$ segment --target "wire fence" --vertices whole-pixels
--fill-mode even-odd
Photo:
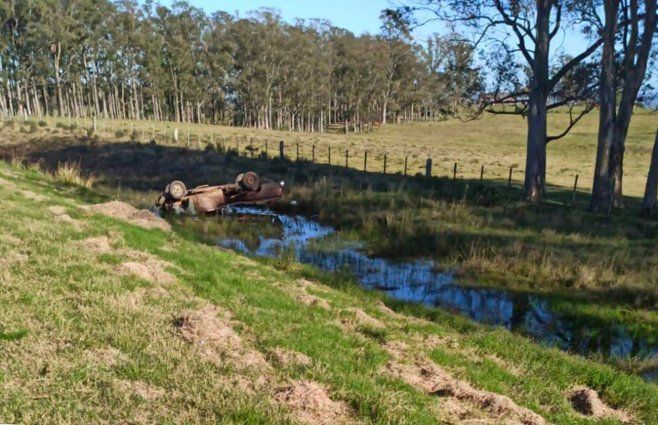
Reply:
[[[418,177],[445,177],[454,180],[469,178],[483,182],[488,178],[494,177],[499,183],[501,179],[501,170],[492,170],[481,164],[478,173],[468,177],[458,161],[438,164],[433,158],[422,158],[418,154],[393,156],[385,151],[360,149],[353,146],[348,147],[336,146],[330,143],[303,142],[298,136],[294,142],[278,138],[230,134],[225,130],[217,130],[215,126],[186,123],[177,123],[153,121],[138,121],[64,117],[64,118],[45,117],[38,120],[40,124],[46,123],[50,127],[57,127],[76,132],[81,136],[91,137],[95,134],[114,137],[118,139],[127,138],[130,142],[183,147],[190,149],[212,150],[222,153],[229,153],[248,158],[271,159],[279,159],[323,165],[340,166],[366,172]],[[523,174],[523,170],[515,165],[506,168],[506,185],[512,187],[520,183],[515,177]],[[3,117],[3,121],[12,120],[33,124],[35,120],[13,117]],[[575,173],[572,190],[574,202],[578,187],[579,175]]]

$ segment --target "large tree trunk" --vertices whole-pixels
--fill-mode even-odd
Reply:
[[[605,212],[610,210],[612,201],[614,181],[611,174],[611,159],[614,140],[616,106],[615,63],[615,35],[617,27],[617,16],[619,5],[619,0],[605,0],[605,26],[603,32],[603,50],[601,62],[601,72],[599,93],[600,101],[599,129],[596,162],[590,209],[596,212]]]
[[[550,38],[549,36],[550,16],[552,5],[552,0],[537,0],[537,18],[535,32],[535,53],[532,65],[533,71],[528,109],[528,124],[527,147],[525,177],[523,198],[530,201],[539,201],[545,192],[546,156],[547,122],[547,94],[549,90],[548,64]]]
[[[650,163],[642,207],[642,211],[649,213],[655,209],[658,192],[658,130],[657,130]]]
[[[638,11],[639,6],[637,0],[630,0],[631,16],[635,21],[632,25],[630,40],[627,48],[622,71],[624,78],[622,90],[622,95],[615,123],[615,137],[613,146],[612,165],[612,177],[615,183],[614,190],[614,206],[622,207],[622,193],[623,161],[625,149],[625,142],[633,110],[641,85],[646,73],[646,69],[654,35],[656,30],[656,16],[657,0],[646,0],[643,33],[640,40]]]
[[[545,189],[546,149],[546,128],[547,124],[546,107],[546,98],[540,93],[532,94],[529,102],[528,117],[527,151],[526,158],[524,193],[524,199],[532,201],[538,201],[543,197]]]

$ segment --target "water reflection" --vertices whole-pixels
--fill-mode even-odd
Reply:
[[[300,262],[313,265],[328,271],[347,269],[352,272],[363,286],[371,289],[383,291],[396,299],[439,307],[462,314],[482,323],[503,326],[508,329],[522,333],[546,344],[581,354],[599,353],[606,357],[633,357],[647,358],[658,355],[658,344],[641,336],[633,335],[625,326],[601,324],[594,326],[583,321],[556,312],[549,300],[538,296],[531,296],[495,289],[463,287],[455,283],[452,273],[438,270],[431,261],[397,262],[381,258],[369,257],[356,248],[338,244],[334,240],[325,243],[334,232],[331,228],[300,216],[288,216],[253,208],[234,208],[234,213],[239,216],[249,215],[269,218],[254,221],[251,231],[246,226],[241,226],[242,233],[246,230],[257,237],[257,243],[246,244],[244,237],[226,234],[219,237],[218,244],[251,255],[273,257],[289,251]],[[280,229],[276,232],[259,228],[264,224]]]

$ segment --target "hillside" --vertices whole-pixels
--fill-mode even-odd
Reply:
[[[400,304],[360,289],[349,281],[291,264],[262,263],[194,241],[145,213],[132,214],[129,206],[117,202],[96,208],[87,205],[108,200],[88,189],[62,181],[76,181],[74,170],[55,179],[37,169],[0,163],[0,187],[5,213],[0,224],[0,303],[4,312],[0,330],[0,421],[12,423],[193,423],[438,423],[615,423],[621,421],[653,423],[658,416],[658,387],[606,366],[537,345],[502,329],[480,326],[438,310]],[[108,217],[97,212],[129,217],[129,221]],[[600,403],[594,390],[608,406]]]

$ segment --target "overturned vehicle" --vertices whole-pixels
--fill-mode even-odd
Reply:
[[[247,172],[237,176],[235,183],[215,186],[203,185],[188,189],[183,182],[176,180],[167,185],[156,201],[156,206],[163,213],[169,213],[197,215],[211,214],[221,212],[229,205],[240,204],[260,204],[281,198],[283,194],[283,183],[269,182],[261,182],[259,176],[253,172]]]

